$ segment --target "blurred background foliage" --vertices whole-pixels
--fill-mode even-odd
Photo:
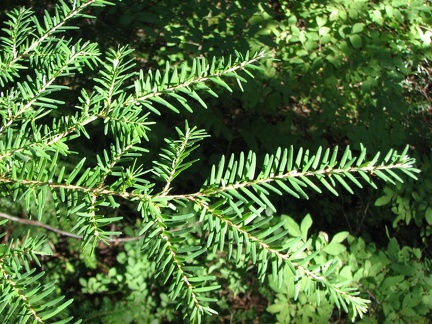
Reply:
[[[432,4],[425,0],[332,0],[277,1],[249,0],[194,1],[178,0],[124,0],[111,7],[92,9],[97,19],[80,20],[80,29],[70,31],[70,36],[98,42],[102,52],[126,44],[135,49],[134,55],[139,67],[145,70],[164,67],[166,62],[179,63],[201,56],[226,56],[236,51],[267,49],[274,52],[275,61],[268,61],[242,91],[226,92],[218,98],[205,97],[208,109],[196,109],[194,113],[167,113],[159,117],[157,127],[152,132],[150,151],[156,152],[163,139],[174,133],[174,127],[187,118],[191,124],[205,129],[212,135],[196,153],[200,161],[192,174],[183,176],[178,192],[197,188],[220,155],[252,149],[262,156],[278,147],[294,146],[314,149],[321,145],[328,147],[349,145],[357,149],[362,142],[371,153],[409,144],[422,172],[417,183],[407,179],[402,186],[381,185],[377,190],[362,189],[352,195],[341,193],[338,198],[330,194],[314,196],[308,202],[286,197],[278,198],[279,213],[289,215],[289,226],[296,229],[306,214],[313,215],[312,230],[317,232],[317,249],[320,241],[346,231],[348,235],[326,252],[346,263],[339,270],[341,276],[358,282],[365,296],[373,302],[365,322],[427,322],[432,316],[431,236],[432,228],[432,175],[431,170],[432,108],[431,67]],[[92,258],[72,239],[59,238],[51,232],[50,237],[55,253],[48,261],[50,277],[58,279],[66,293],[76,299],[71,311],[93,323],[139,323],[178,322],[175,309],[170,306],[162,282],[145,281],[151,277],[152,264],[139,258],[139,245],[131,243],[100,249]],[[230,323],[305,322],[350,320],[347,314],[337,312],[332,305],[315,305],[301,296],[295,301],[289,287],[291,278],[286,278],[286,286],[278,288],[270,281],[259,287],[254,272],[229,268],[219,256],[213,255],[206,260],[226,288],[219,301],[220,316],[212,321]],[[3,0],[0,6],[0,22],[8,10],[19,5],[31,7],[39,14],[53,6],[54,0]],[[92,71],[63,82],[78,92],[83,84],[92,82]],[[75,143],[92,151],[104,148],[104,137],[92,137],[92,143]],[[131,225],[139,221],[126,204],[118,210]],[[16,215],[20,214],[20,206],[1,200],[1,208]],[[27,228],[16,225],[10,230],[10,236],[25,233]],[[64,100],[73,108],[76,95],[72,90]],[[58,226],[55,216],[51,225]]]

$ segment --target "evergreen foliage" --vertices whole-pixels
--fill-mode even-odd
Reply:
[[[316,245],[317,238],[306,233],[312,222],[306,219],[299,234],[286,225],[287,219],[271,216],[277,212],[271,195],[289,195],[299,199],[308,199],[310,190],[320,193],[327,191],[335,195],[342,189],[354,194],[353,187],[375,186],[375,178],[391,184],[403,183],[403,174],[416,179],[415,161],[407,155],[408,146],[402,153],[391,149],[383,157],[378,153],[370,160],[362,146],[357,156],[348,146],[343,150],[319,148],[314,152],[301,148],[278,149],[260,161],[253,151],[221,158],[212,168],[208,178],[196,192],[176,192],[175,185],[184,170],[194,170],[197,161],[193,157],[201,142],[209,136],[205,130],[190,126],[188,121],[176,128],[177,138],[167,138],[158,156],[151,151],[152,132],[158,125],[157,116],[184,110],[194,113],[192,100],[207,108],[202,93],[217,97],[216,88],[232,91],[235,83],[242,89],[262,61],[273,59],[268,51],[237,53],[227,58],[194,59],[191,64],[166,64],[164,70],[148,71],[137,69],[130,47],[123,46],[100,53],[96,43],[68,39],[63,32],[75,27],[70,20],[82,17],[89,18],[87,7],[109,5],[105,0],[75,0],[68,2],[62,1],[38,20],[31,9],[20,8],[10,11],[2,31],[0,59],[0,170],[0,196],[22,204],[27,215],[41,224],[51,221],[48,205],[52,201],[58,221],[66,220],[71,232],[81,239],[81,249],[93,252],[101,245],[127,239],[122,232],[124,217],[115,213],[121,204],[126,204],[141,217],[134,227],[140,241],[141,256],[152,262],[155,276],[168,287],[169,299],[182,309],[183,316],[189,321],[201,322],[204,315],[215,315],[216,292],[222,287],[205,262],[207,256],[218,253],[239,267],[254,266],[262,283],[270,276],[281,288],[290,277],[297,298],[302,291],[319,306],[322,300],[348,312],[353,320],[367,313],[369,300],[359,295],[356,282],[342,277],[335,270],[341,265],[338,258],[319,259],[347,237],[336,237],[328,244]],[[66,323],[73,319],[66,308],[73,302],[56,291],[56,281],[44,282],[41,255],[46,255],[45,238],[29,233],[25,238],[0,245],[0,318],[3,323],[51,322]],[[87,87],[82,88],[74,108],[62,100],[62,94],[70,90],[66,81],[90,69],[96,74]],[[84,147],[95,133],[105,137],[108,145],[90,156]]]

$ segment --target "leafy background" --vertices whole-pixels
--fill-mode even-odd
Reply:
[[[221,155],[254,149],[259,158],[279,147],[295,146],[315,149],[322,145],[329,147],[349,145],[358,151],[362,142],[372,155],[378,151],[409,145],[422,172],[416,182],[407,178],[403,185],[380,185],[378,190],[368,189],[356,190],[354,195],[341,192],[339,196],[311,194],[309,202],[287,197],[275,197],[279,217],[287,219],[286,226],[290,231],[316,233],[315,248],[325,247],[317,263],[335,257],[341,260],[340,275],[358,282],[363,294],[373,302],[364,322],[427,322],[431,316],[432,289],[430,241],[432,220],[431,125],[432,120],[430,78],[432,5],[427,1],[404,0],[360,1],[343,0],[327,1],[193,1],[155,1],[123,0],[113,6],[91,9],[97,20],[79,20],[80,29],[69,31],[69,37],[95,40],[103,51],[127,44],[134,48],[139,68],[153,69],[165,66],[166,62],[183,62],[202,55],[209,57],[265,48],[274,52],[275,61],[267,61],[254,79],[249,79],[243,92],[237,91],[216,98],[204,96],[208,109],[197,109],[194,113],[164,114],[156,120],[158,127],[152,130],[150,152],[158,152],[165,137],[174,137],[176,127],[185,119],[212,134],[194,154],[200,160],[191,173],[182,175],[175,191],[181,193],[199,187]],[[49,243],[55,247],[54,255],[44,257],[48,281],[55,279],[59,281],[62,292],[76,300],[68,311],[89,322],[118,323],[164,322],[179,321],[174,305],[170,303],[163,282],[153,279],[154,264],[140,257],[139,244],[132,242],[106,247],[101,245],[94,255],[80,251],[79,242],[49,233]],[[224,289],[218,303],[219,318],[208,321],[225,322],[308,322],[349,320],[349,315],[324,302],[319,306],[302,294],[295,296],[288,270],[284,286],[278,287],[271,280],[258,284],[256,269],[240,270],[216,254],[207,256],[205,261]],[[54,1],[24,1],[4,1],[0,4],[2,16],[18,4],[33,8],[41,16],[44,8],[52,8]],[[91,141],[77,141],[75,145],[90,152],[103,150],[109,143],[95,133]],[[93,72],[89,70],[75,78],[64,79],[64,83],[75,89],[92,82]],[[132,226],[121,229],[133,236],[132,228],[140,219],[124,204],[118,210]],[[22,214],[22,206],[3,199],[0,208],[16,215]],[[29,227],[12,224],[7,229],[10,236],[24,236]],[[64,99],[72,107],[76,104],[77,92]]]

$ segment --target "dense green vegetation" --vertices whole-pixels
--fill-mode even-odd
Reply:
[[[427,323],[432,316],[431,236],[432,232],[432,128],[430,75],[431,67],[432,5],[426,0],[259,1],[255,0],[222,1],[124,0],[111,4],[104,0],[24,1],[3,1],[0,10],[0,321],[6,323],[48,322],[153,323],[167,322],[286,323],[353,321],[376,323]]]

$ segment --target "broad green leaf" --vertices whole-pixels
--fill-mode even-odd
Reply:
[[[365,24],[363,23],[355,23],[352,28],[351,33],[354,34],[361,33],[363,31],[364,27]]]
[[[306,240],[307,236],[307,234],[309,230],[312,225],[313,221],[312,222],[312,218],[309,213],[303,219],[300,226],[300,229],[304,239]]]
[[[270,313],[278,313],[282,311],[282,310],[286,308],[286,306],[285,305],[281,303],[276,303],[278,304],[273,304],[267,307],[266,310],[267,311]]]
[[[338,255],[345,251],[346,251],[346,247],[340,243],[332,242],[331,243],[324,247],[323,250],[325,252],[331,255]]]
[[[316,21],[318,25],[318,27],[320,27],[324,26],[327,22],[327,17],[325,16],[316,16]]]
[[[386,195],[382,196],[376,199],[375,204],[375,206],[383,206],[388,204],[392,200],[392,196],[390,195]]]
[[[362,47],[362,39],[359,35],[355,34],[353,34],[349,36],[349,39],[352,45],[355,49],[358,49]]]
[[[331,241],[333,243],[340,243],[344,241],[349,235],[349,232],[347,231],[342,231],[344,232],[340,232],[336,234],[335,234]]]
[[[284,228],[288,230],[290,235],[294,237],[300,237],[302,234],[300,227],[296,221],[292,218],[290,216],[284,215],[283,214],[282,218],[285,222],[283,226]]]
[[[425,214],[425,218],[426,220],[429,225],[432,225],[432,208],[430,207],[429,206],[426,210]]]
[[[396,239],[394,238],[392,238],[389,243],[387,249],[388,254],[391,260],[394,261],[394,262],[399,260],[399,256],[398,256],[400,249],[399,245]]]

